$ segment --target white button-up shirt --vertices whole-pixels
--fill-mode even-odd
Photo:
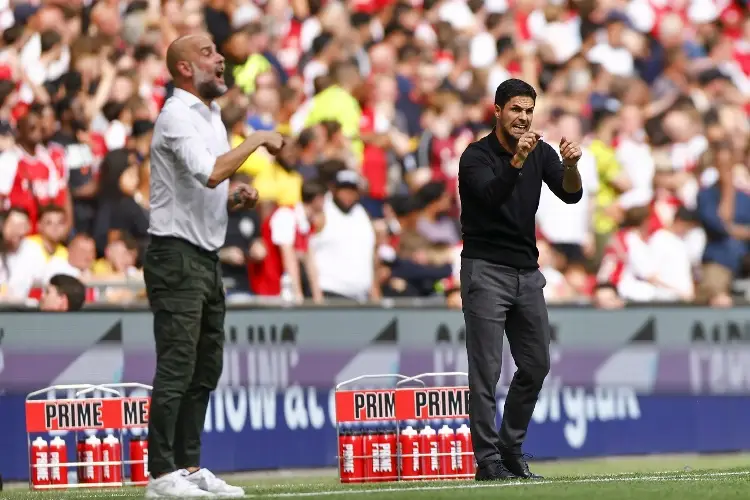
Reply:
[[[151,146],[150,165],[150,234],[160,236],[171,236],[184,239],[206,250],[216,250],[225,244],[227,225],[228,180],[213,188],[208,188],[207,183],[215,164],[216,158],[230,150],[227,131],[222,121],[219,106],[215,103],[208,107],[194,95],[181,89],[175,89],[174,95],[167,100],[156,121]]]

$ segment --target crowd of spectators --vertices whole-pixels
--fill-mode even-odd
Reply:
[[[0,198],[4,212],[0,253],[0,296],[5,303],[38,300],[59,276],[72,276],[87,285],[85,300],[121,303],[143,300],[140,264],[148,238],[150,138],[160,108],[173,91],[164,61],[166,46],[178,36],[207,31],[226,60],[226,80],[231,89],[218,101],[233,146],[255,130],[277,130],[288,138],[278,157],[259,150],[250,157],[230,182],[250,182],[258,189],[261,201],[256,209],[231,213],[226,245],[220,252],[229,300],[241,301],[250,296],[280,296],[286,300],[367,299],[444,296],[450,307],[461,307],[457,284],[461,237],[456,176],[460,155],[469,143],[492,132],[494,89],[507,78],[522,78],[538,90],[533,125],[553,147],[563,136],[584,145],[580,167],[585,197],[577,205],[564,205],[544,186],[537,216],[539,264],[548,282],[544,292],[549,302],[593,302],[600,307],[619,308],[627,301],[694,302],[724,307],[736,301],[735,285],[749,273],[750,209],[750,16],[747,3],[722,0],[77,0],[0,0]]]

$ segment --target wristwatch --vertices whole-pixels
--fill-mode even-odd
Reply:
[[[235,205],[239,205],[242,203],[242,199],[239,191],[235,191],[233,194],[232,199],[233,204]]]

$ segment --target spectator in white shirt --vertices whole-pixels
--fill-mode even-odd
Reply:
[[[582,263],[592,256],[595,250],[593,219],[596,201],[595,197],[599,187],[599,180],[595,158],[588,149],[582,146],[582,156],[578,163],[578,167],[582,180],[584,194],[580,203],[569,205],[559,200],[545,184],[542,188],[537,216],[540,231],[556,250],[564,256],[563,269],[569,265]],[[564,136],[567,140],[580,143],[582,136],[582,125],[579,117],[572,114],[562,112],[556,116],[544,138],[558,153],[560,139]]]
[[[25,237],[15,251],[12,259],[8,259],[6,275],[3,279],[3,283],[7,284],[9,297],[12,301],[24,301],[28,299],[30,294],[35,288],[43,286],[45,282],[47,267],[52,258],[67,259],[68,251],[62,243],[65,239],[66,230],[65,223],[65,214],[62,208],[52,205],[46,205],[40,211],[38,227],[39,233],[35,235]],[[14,211],[13,217],[17,218],[21,212]]]
[[[618,203],[623,210],[642,206],[649,203],[653,197],[653,182],[655,171],[655,165],[650,146],[647,141],[644,123],[643,111],[635,105],[622,106],[619,112],[620,124],[620,132],[618,145],[616,149],[616,158],[631,181],[631,188],[620,196]]]
[[[624,239],[624,266],[617,287],[618,292],[623,299],[640,302],[662,301],[667,302],[692,300],[694,293],[690,260],[687,248],[681,237],[689,229],[689,225],[684,225],[681,221],[672,227],[660,229],[650,235],[649,207],[636,207],[629,210],[626,216],[628,226],[631,227]]]
[[[327,194],[324,206],[325,226],[310,239],[310,246],[314,252],[316,266],[318,270],[320,286],[325,297],[334,298],[346,298],[360,301],[380,299],[381,295],[375,279],[375,269],[378,264],[375,233],[373,226],[364,208],[359,202],[359,192],[360,178],[356,172],[349,170],[341,170],[336,174],[331,192]]]
[[[590,50],[587,55],[589,61],[600,64],[610,73],[617,76],[628,77],[633,76],[635,69],[634,60],[633,56],[624,43],[625,33],[628,28],[629,21],[626,15],[613,11],[606,20],[606,33],[604,39]]]
[[[565,277],[554,265],[555,258],[553,250],[547,241],[541,240],[537,240],[537,247],[539,254],[538,260],[540,269],[546,281],[546,284],[543,290],[545,300],[551,303],[556,302],[562,302],[575,298],[575,291],[568,283]]]
[[[21,209],[11,208],[6,214],[3,221],[0,245],[0,297],[5,302],[23,302],[27,297],[28,291],[23,284],[26,280],[18,279],[17,275],[23,275],[23,270],[33,264],[33,257],[37,254],[28,244],[24,245],[24,238],[29,232],[31,227],[28,214]]]
[[[671,225],[658,230],[651,235],[648,241],[649,255],[653,271],[650,280],[655,286],[655,294],[654,299],[660,301],[692,301],[695,295],[691,261],[686,238],[695,225],[694,218],[686,209],[682,208]]]
[[[700,120],[683,110],[673,110],[666,115],[663,121],[663,129],[671,141],[668,151],[664,168],[660,168],[656,160],[656,171],[654,179],[655,186],[670,194],[690,209],[694,209],[699,188],[698,180],[694,173],[699,161],[709,146],[707,138],[702,134]]]

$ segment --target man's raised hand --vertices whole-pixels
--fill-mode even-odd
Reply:
[[[559,147],[563,165],[570,166],[575,166],[582,156],[582,152],[580,146],[576,143],[568,140],[562,136]]]
[[[511,163],[514,167],[519,168],[522,166],[529,154],[533,151],[537,144],[541,135],[534,131],[528,131],[519,138],[514,157]]]
[[[284,145],[284,136],[277,132],[273,131],[269,131],[264,139],[264,146],[272,155],[276,155],[280,152]]]

